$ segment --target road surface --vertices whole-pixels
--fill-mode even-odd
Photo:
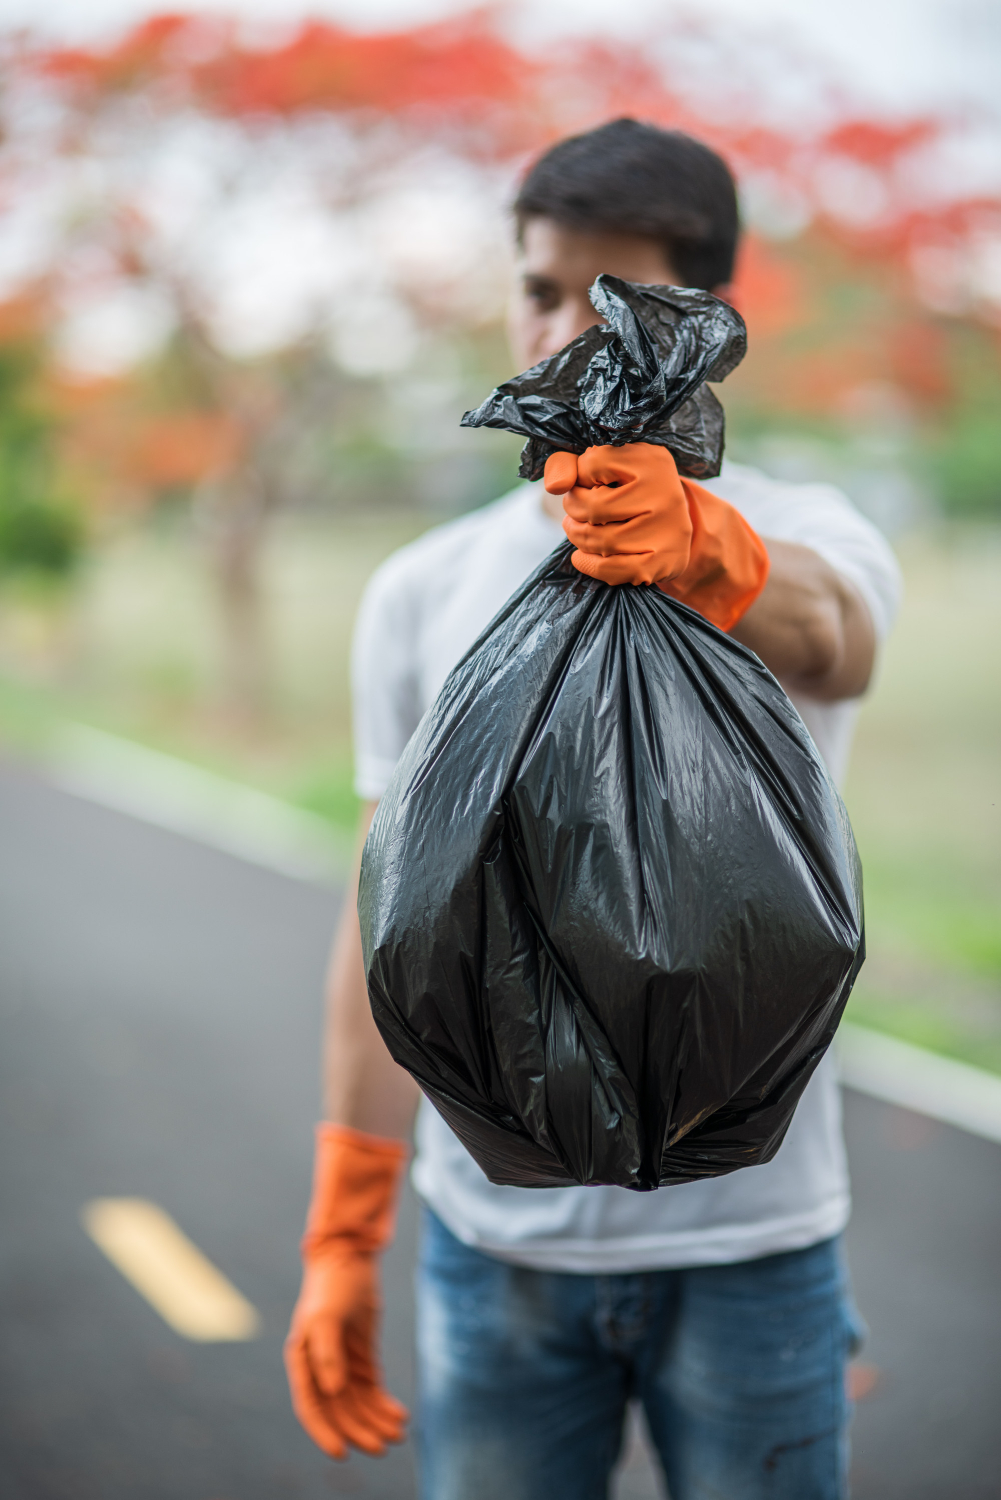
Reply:
[[[414,1494],[411,1452],[335,1466],[313,1449],[290,1415],[279,1350],[298,1283],[297,1241],[308,1193],[312,1125],[317,1114],[321,978],[338,899],[327,890],[275,874],[59,791],[9,764],[0,768],[0,1487],[5,1500],[315,1500],[342,1494],[405,1500]],[[871,1328],[864,1380],[872,1386],[855,1423],[855,1500],[999,1500],[1001,1485],[1001,1146],[851,1093],[845,1105],[857,1207],[848,1241],[859,1301]],[[159,1204],[260,1313],[260,1335],[250,1342],[194,1343],[175,1333],[90,1241],[80,1225],[81,1207],[99,1197],[143,1197]],[[389,1386],[406,1399],[412,1388],[410,1313],[416,1211],[408,1197],[386,1266]],[[636,1445],[618,1483],[619,1500],[660,1494],[641,1446]]]

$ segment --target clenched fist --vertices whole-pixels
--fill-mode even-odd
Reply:
[[[680,477],[670,451],[658,445],[641,443],[589,448],[580,456],[565,452],[552,453],[545,466],[545,488],[551,493],[563,496],[565,532],[576,549],[571,560],[578,571],[609,584],[651,584],[698,611],[724,631],[731,629],[762,591],[768,576],[768,554],[762,541],[735,508],[692,481]]]
[[[385,1444],[403,1441],[408,1411],[382,1388],[377,1352],[381,1302],[378,1256],[392,1236],[396,1194],[406,1154],[404,1145],[340,1126],[326,1125],[318,1127],[314,1189],[302,1248],[304,1275],[284,1352],[294,1412],[305,1429],[321,1449],[336,1458],[345,1458],[351,1445],[376,1456],[385,1452]]]

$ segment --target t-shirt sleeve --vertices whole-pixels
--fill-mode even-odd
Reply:
[[[378,800],[387,788],[398,760],[420,718],[417,667],[418,638],[417,602],[408,586],[402,559],[392,558],[374,573],[364,592],[354,630],[351,655],[351,673],[355,767],[355,792],[365,800]]]
[[[874,525],[859,512],[844,493],[829,484],[805,485],[791,529],[796,535],[783,531],[777,534],[811,547],[837,572],[855,586],[868,607],[879,642],[886,640],[898,611],[902,592],[902,581],[898,563],[890,545]]]
[[[886,639],[899,608],[902,586],[899,566],[887,540],[838,487],[824,483],[795,484],[771,479],[756,471],[733,465],[719,484],[708,486],[736,505],[760,535],[798,543],[810,547],[859,590],[869,610],[879,642]]]

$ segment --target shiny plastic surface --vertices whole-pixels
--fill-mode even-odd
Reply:
[[[377,812],[364,854],[358,906],[373,1014],[394,1058],[411,1072],[493,1182],[529,1186],[609,1182],[639,1189],[717,1175],[772,1157],[812,1070],[830,1042],[863,956],[861,874],[847,815],[812,741],[788,697],[757,657],[655,588],[611,587],[575,572],[567,543],[527,580],[458,665],[411,740]]]
[[[581,454],[587,447],[644,441],[669,448],[681,473],[700,480],[718,474],[724,445],[724,410],[704,382],[722,380],[740,361],[746,351],[746,330],[738,312],[712,294],[696,289],[637,285],[603,274],[589,291],[592,303],[607,323],[590,328],[555,355],[495,389],[476,411],[463,415],[462,426],[503,428],[528,437],[519,471],[524,478],[539,479],[550,454],[560,449]]]
[[[861,872],[846,812],[807,731],[785,693],[756,656],[657,588],[608,585],[577,572],[565,543],[524,583],[458,665],[412,737],[377,811],[364,851],[359,894],[362,939],[372,1012],[393,1057],[409,1070],[493,1182],[525,1186],[609,1183],[640,1190],[717,1175],[770,1159],[778,1148],[809,1076],[830,1043],[864,955]],[[717,473],[723,440],[722,410],[702,382],[724,377],[745,353],[744,325],[732,308],[701,291],[633,285],[603,275],[590,294],[609,324],[589,330],[561,353],[499,389],[464,423],[508,427],[529,436],[522,471],[535,476],[551,451],[634,441],[662,442],[691,476]]]

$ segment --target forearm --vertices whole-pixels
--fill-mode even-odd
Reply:
[[[860,695],[869,683],[875,654],[875,635],[868,610],[858,591],[811,549],[794,543],[764,538],[770,560],[770,573],[763,592],[730,633],[732,637],[751,648],[788,689],[826,702]]]
[[[357,909],[353,894],[357,887],[357,861],[332,951],[327,980],[327,1008],[324,1059],[325,1112],[328,1120],[379,1136],[401,1138],[409,1137],[420,1094],[412,1078],[393,1061],[375,1025],[368,998]],[[376,805],[367,805],[360,827],[359,852],[372,818]]]
[[[407,1411],[383,1389],[378,1360],[378,1326],[381,1301],[379,1254],[391,1240],[417,1090],[411,1079],[392,1062],[369,1011],[355,898],[358,860],[328,967],[325,1090],[329,1124],[317,1130],[312,1194],[302,1243],[303,1279],[284,1350],[293,1408],[304,1428],[325,1453],[343,1460],[353,1446],[375,1456],[384,1453],[386,1444],[403,1441]],[[363,840],[375,808],[367,808],[359,830]]]

